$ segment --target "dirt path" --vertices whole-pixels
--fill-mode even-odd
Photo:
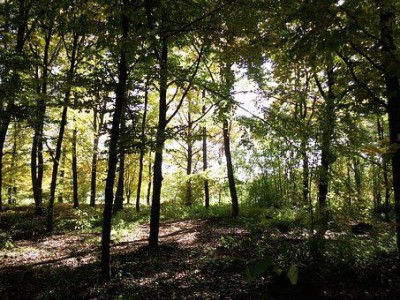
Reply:
[[[224,261],[225,254],[221,246],[221,236],[231,234],[244,234],[242,229],[220,228],[208,220],[186,220],[162,223],[160,233],[160,246],[157,250],[147,248],[148,225],[141,225],[112,244],[113,268],[116,277],[112,283],[106,285],[98,284],[99,234],[86,234],[67,233],[16,241],[13,248],[0,253],[0,293],[10,298],[38,298],[79,295],[78,297],[99,298],[107,298],[113,295],[133,295],[146,298],[153,294],[160,298],[205,298],[218,298],[230,288],[233,295],[237,294],[238,286],[247,284],[244,280],[242,263],[234,268]],[[229,269],[229,273],[220,273],[225,268]],[[208,280],[214,276],[213,282]]]

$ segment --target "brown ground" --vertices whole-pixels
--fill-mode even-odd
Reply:
[[[286,238],[289,244],[301,243],[301,239],[286,235],[273,239],[267,237],[270,233],[254,235],[238,226],[231,227],[225,226],[218,219],[200,220],[170,221],[162,223],[160,234],[160,247],[156,249],[147,248],[148,225],[141,225],[112,244],[113,281],[106,284],[99,283],[99,234],[66,232],[53,235],[31,232],[22,232],[14,238],[13,248],[0,252],[0,299],[54,299],[77,298],[104,299],[116,298],[125,299],[247,299],[314,299],[318,298],[337,299],[395,299],[399,290],[390,286],[377,287],[368,283],[364,284],[356,282],[351,283],[352,279],[337,278],[337,273],[320,273],[309,267],[304,266],[299,275],[299,283],[292,287],[283,276],[279,277],[271,270],[252,283],[247,282],[244,275],[246,264],[256,258],[258,248],[274,256],[279,255],[277,240]],[[388,281],[381,283],[387,285]]]

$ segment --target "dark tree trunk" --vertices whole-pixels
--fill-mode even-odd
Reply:
[[[1,119],[0,138],[0,211],[4,210],[3,209],[2,196],[2,178],[3,162],[3,158],[4,146],[7,133],[10,121],[10,118],[6,116],[7,117],[2,120]]]
[[[390,208],[390,193],[391,187],[389,177],[389,171],[388,164],[386,160],[384,160],[381,165],[383,174],[384,185],[385,193],[385,211],[384,209],[385,216],[385,220],[386,222],[390,222],[390,218],[389,214]],[[377,124],[378,138],[381,144],[383,144],[385,138],[384,135],[384,127],[383,122],[378,116],[377,120]],[[379,194],[379,203],[378,207],[380,207],[380,185],[378,185]]]
[[[16,186],[15,173],[15,169],[17,154],[17,135],[19,130],[17,121],[15,120],[14,124],[13,139],[13,143],[11,155],[11,162],[10,166],[12,177],[10,180],[10,184],[8,188],[8,204],[13,205],[11,204],[15,204],[16,200],[15,197],[15,193],[17,188]]]
[[[106,103],[105,99],[100,112],[98,110],[97,105],[94,109],[93,114],[94,112],[93,118],[94,134],[92,154],[91,171],[91,183],[90,202],[90,206],[96,206],[96,200],[97,174],[98,152],[98,146],[102,128],[104,120],[104,114]],[[97,120],[100,113],[99,124]]]
[[[72,167],[73,187],[73,208],[78,208],[79,206],[78,191],[78,180],[77,159],[77,130],[76,121],[74,118],[74,127],[72,141]]]
[[[159,117],[156,136],[156,144],[153,177],[153,190],[151,208],[150,228],[149,245],[150,247],[154,247],[158,246],[159,227],[160,215],[160,206],[162,182],[163,178],[162,173],[163,151],[165,140],[165,132],[167,124],[166,116],[167,108],[167,80],[168,72],[167,68],[168,50],[168,42],[166,37],[162,37],[162,48],[160,62],[160,84],[159,107]]]
[[[50,190],[50,196],[47,214],[47,231],[52,233],[54,224],[54,205],[57,182],[57,179],[59,164],[61,156],[63,138],[64,138],[65,127],[67,123],[67,113],[70,99],[71,89],[70,85],[73,78],[75,68],[75,64],[76,54],[78,42],[78,35],[75,34],[73,42],[73,50],[71,56],[70,67],[67,74],[67,83],[68,85],[65,93],[64,102],[59,131],[59,134],[57,140],[56,151],[53,163],[52,175],[51,179]]]
[[[1,113],[0,130],[0,211],[4,210],[3,209],[2,186],[3,182],[3,157],[4,145],[6,138],[13,111],[14,105],[14,91],[12,94],[8,95],[7,104],[5,107],[0,107],[2,109]],[[16,54],[23,54],[23,50],[26,39],[26,34],[29,15],[30,8],[25,4],[25,0],[18,0],[18,15],[16,19],[18,24],[17,27],[17,36],[15,50]],[[15,72],[13,76],[12,81],[19,83],[19,77],[18,72]]]
[[[49,56],[50,46],[53,34],[53,20],[49,20],[49,27],[45,38],[45,42],[42,66],[42,75],[40,79],[41,85],[40,89],[41,97],[37,103],[36,112],[37,119],[34,125],[34,135],[31,153],[31,170],[33,194],[36,206],[37,214],[41,214],[41,209],[40,207],[43,200],[42,198],[43,190],[42,192],[44,170],[43,147],[43,133],[46,108],[46,99],[48,87]]]
[[[207,128],[204,126],[202,130],[202,139],[203,145],[202,144],[203,163],[203,171],[206,172],[208,167],[207,150]],[[204,193],[205,207],[209,209],[210,202],[209,187],[209,183],[207,177],[204,181]],[[207,113],[206,112],[206,108],[204,105],[202,109],[203,114]],[[205,96],[205,91],[203,91],[203,99]]]
[[[223,130],[224,150],[226,159],[227,167],[227,172],[230,192],[232,204],[232,216],[235,217],[239,216],[239,205],[238,200],[235,183],[233,167],[230,146],[230,141],[229,124],[228,120],[225,119],[223,122]]]
[[[301,154],[303,167],[302,172],[302,183],[303,195],[303,205],[307,205],[308,204],[309,190],[309,161],[306,148],[306,142],[302,140],[301,145]]]
[[[118,179],[116,192],[115,197],[114,209],[114,213],[123,209],[124,195],[124,185],[125,163],[125,147],[120,141],[119,146],[119,162]],[[125,123],[124,112],[123,110],[122,115],[123,115],[120,122],[121,122],[120,135],[124,136],[125,130]]]
[[[358,201],[362,200],[362,168],[360,160],[357,158],[353,158],[354,177],[354,179],[357,195],[357,199]]]
[[[190,207],[193,203],[192,187],[192,183],[190,177],[192,173],[193,150],[192,131],[192,122],[190,110],[190,102],[189,105],[188,121],[187,136],[187,159],[186,174],[188,178],[186,184],[186,205]]]
[[[328,220],[328,210],[327,197],[329,185],[329,174],[331,165],[334,161],[333,154],[331,151],[331,146],[333,137],[335,122],[335,95],[333,89],[334,83],[334,74],[333,69],[329,67],[327,71],[327,93],[322,92],[322,87],[320,86],[321,93],[325,101],[325,107],[321,122],[321,129],[322,133],[321,138],[321,157],[319,169],[318,196],[318,202],[319,218],[318,223],[321,236],[325,233]]]
[[[55,195],[57,180],[57,174],[58,170],[59,162],[61,155],[62,142],[64,134],[67,117],[67,105],[65,101],[63,109],[62,116],[57,143],[55,156],[53,164],[52,176],[51,180],[50,191],[50,197],[47,214],[47,231],[52,233],[54,222],[53,223],[54,216],[54,205]]]
[[[64,201],[64,188],[65,170],[66,156],[65,149],[63,149],[62,152],[61,164],[60,169],[60,175],[59,173],[60,179],[59,190],[58,199],[58,203],[63,203]]]
[[[386,94],[388,102],[388,106],[387,106],[389,122],[390,145],[393,150],[392,163],[393,184],[396,221],[397,243],[398,254],[400,259],[400,88],[398,72],[400,65],[398,58],[396,56],[393,27],[395,26],[395,9],[392,1],[378,1],[380,8],[380,17],[382,52],[382,65],[385,70],[384,74],[386,87]]]
[[[138,182],[136,198],[136,211],[139,212],[140,210],[140,204],[141,190],[143,174],[143,164],[145,152],[145,145],[146,139],[145,130],[147,113],[148,101],[148,82],[146,81],[145,91],[144,102],[144,108],[142,121],[141,134],[141,146],[140,150],[139,167]]]
[[[41,208],[42,201],[41,197],[39,195],[38,185],[37,172],[37,165],[38,143],[38,134],[36,128],[35,126],[34,128],[34,134],[32,142],[31,151],[30,169],[31,173],[32,189],[35,206],[36,215],[41,215],[42,213],[42,206]],[[37,66],[35,72],[36,81],[38,82],[40,81],[39,74],[39,69]],[[37,94],[40,94],[41,90],[40,84],[38,84],[37,87]],[[35,125],[36,126],[35,122],[34,123],[34,127]]]
[[[118,65],[118,82],[116,92],[115,108],[112,121],[112,125],[110,133],[108,168],[106,181],[105,194],[105,202],[103,214],[102,245],[101,270],[101,276],[104,281],[109,281],[111,277],[110,259],[111,222],[112,218],[113,200],[114,196],[113,191],[115,178],[116,168],[118,160],[117,155],[117,148],[119,140],[120,130],[120,120],[122,116],[122,111],[125,104],[126,91],[128,68],[126,57],[126,51],[123,47],[120,53],[120,57]],[[122,41],[128,40],[129,20],[126,14],[127,0],[123,0],[123,3],[121,7],[122,21]]]
[[[93,146],[92,153],[91,174],[91,185],[90,202],[90,206],[94,207],[96,203],[96,186],[97,172],[98,146],[99,140],[97,124],[97,107],[95,107],[93,111],[93,121],[94,133]]]
[[[152,164],[151,155],[151,151],[149,151],[149,156],[148,173],[148,181],[146,197],[146,202],[149,207],[150,204],[151,191],[152,183]]]

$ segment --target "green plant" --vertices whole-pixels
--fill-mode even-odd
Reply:
[[[5,249],[10,249],[14,247],[12,235],[6,232],[2,232],[4,233],[0,233],[0,250]]]

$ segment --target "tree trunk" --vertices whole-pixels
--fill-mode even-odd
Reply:
[[[107,101],[105,99],[99,113],[97,105],[95,106],[93,113],[94,113],[93,118],[94,133],[93,144],[92,154],[91,171],[91,183],[90,202],[90,206],[95,207],[96,203],[97,172],[98,156],[98,150],[99,140],[104,120],[104,113],[106,106]],[[99,123],[98,124],[97,120],[100,113]]]
[[[151,208],[150,228],[149,245],[150,247],[154,247],[158,246],[160,211],[160,206],[162,182],[163,178],[162,174],[163,150],[166,137],[165,136],[165,132],[167,124],[166,116],[167,108],[167,81],[168,72],[167,68],[168,52],[168,42],[166,37],[162,37],[162,47],[160,63],[160,83],[159,106],[159,117],[156,136],[156,144],[153,177],[153,190]]]
[[[357,158],[353,158],[354,177],[354,179],[357,195],[357,199],[358,201],[362,200],[363,193],[362,188],[362,168],[360,160]]]
[[[239,205],[238,200],[235,183],[233,167],[231,154],[230,147],[230,141],[229,124],[228,120],[225,119],[223,122],[223,130],[224,150],[226,159],[227,167],[227,172],[230,192],[232,204],[232,216],[235,217],[239,216]]]
[[[66,154],[66,150],[64,149],[63,148],[62,153],[60,171],[60,175],[59,173],[60,179],[59,190],[58,199],[58,203],[63,203],[64,201],[64,186],[65,172]]]
[[[114,209],[114,213],[123,209],[124,195],[124,183],[125,163],[125,151],[122,146],[120,150],[119,158],[120,156],[119,162],[118,179],[116,192],[115,197]]]
[[[79,208],[78,189],[78,180],[77,159],[77,130],[76,121],[74,118],[74,127],[72,141],[72,167],[73,187],[73,208]]]
[[[302,170],[302,184],[303,194],[302,192],[303,198],[303,205],[307,205],[308,204],[309,190],[309,161],[306,148],[306,142],[302,140],[301,145],[301,153],[303,169]]]
[[[11,161],[10,166],[11,174],[10,184],[8,188],[8,204],[12,205],[16,203],[15,194],[14,196],[14,191],[16,191],[15,169],[17,154],[17,135],[19,130],[17,121],[15,120],[14,124],[13,137],[13,143],[11,155]]]
[[[126,90],[128,70],[128,66],[126,58],[126,50],[122,47],[120,54],[120,59],[118,65],[118,82],[116,92],[115,108],[112,121],[112,125],[110,133],[108,168],[106,181],[105,194],[105,202],[103,214],[102,245],[101,270],[101,276],[104,281],[109,281],[111,277],[110,260],[111,220],[112,222],[113,196],[114,198],[113,192],[116,168],[118,159],[117,156],[117,148],[119,140],[120,130],[120,120],[122,116],[122,111],[125,104]],[[129,25],[129,20],[126,14],[127,0],[123,0],[123,3],[121,7],[122,21],[122,41],[126,41],[128,37]]]
[[[43,200],[43,183],[44,169],[43,146],[43,137],[44,123],[46,111],[46,98],[48,91],[48,83],[49,61],[49,51],[53,33],[53,22],[51,19],[50,23],[50,27],[45,42],[44,56],[43,60],[42,79],[41,77],[42,85],[42,98],[39,100],[37,110],[38,108],[39,122],[37,132],[37,170],[37,182],[38,196],[41,203]]]
[[[187,177],[186,188],[186,205],[190,207],[193,203],[192,188],[192,184],[190,176],[192,173],[193,150],[192,134],[192,122],[190,110],[190,102],[189,105],[188,119],[187,138],[187,160],[186,173]]]
[[[7,104],[4,108],[2,107],[1,115],[0,128],[0,211],[4,210],[3,209],[2,186],[3,165],[4,145],[6,138],[8,130],[9,125],[11,120],[12,112],[14,105],[14,93],[10,94],[12,95],[8,95]],[[17,21],[17,36],[15,50],[16,54],[23,54],[23,50],[26,39],[26,34],[28,22],[28,19],[30,15],[30,6],[25,5],[25,0],[18,0],[18,14],[16,19]],[[19,76],[17,70],[13,75],[11,80],[19,83]]]
[[[382,55],[382,65],[385,71],[384,73],[386,89],[386,94],[388,102],[388,107],[387,105],[389,123],[390,145],[393,153],[392,156],[392,169],[395,207],[394,207],[396,218],[397,247],[399,257],[400,259],[400,88],[398,72],[400,68],[400,64],[396,54],[394,39],[393,27],[395,26],[395,9],[392,1],[378,1],[378,5],[380,8],[381,41],[382,45],[381,49]]]
[[[152,166],[151,151],[149,151],[149,155],[148,172],[148,181],[146,197],[146,202],[149,207],[150,204],[151,189],[152,185]]]
[[[114,213],[123,209],[124,195],[124,185],[125,163],[125,147],[120,141],[119,146],[119,164],[118,177],[117,188],[115,198],[114,209]],[[124,135],[125,131],[125,122],[124,111],[123,109],[121,121],[120,135]]]
[[[3,158],[4,146],[7,133],[9,124],[10,123],[10,119],[6,116],[7,117],[2,120],[1,119],[0,138],[0,211],[4,210],[3,209],[2,196],[2,178],[3,162]]]
[[[328,220],[328,212],[327,197],[329,185],[330,167],[334,160],[333,154],[331,151],[331,146],[333,137],[335,122],[335,95],[333,89],[334,83],[334,71],[330,66],[327,71],[327,86],[328,90],[327,93],[321,93],[325,101],[325,106],[321,122],[321,128],[322,132],[321,141],[321,157],[319,169],[318,198],[318,206],[319,214],[318,218],[319,232],[322,236],[325,233]]]
[[[203,171],[206,172],[208,167],[207,150],[207,129],[205,125],[202,130],[202,141],[203,143],[202,147],[203,161]],[[209,183],[207,178],[205,178],[204,183],[204,192],[205,208],[209,209],[210,202],[209,187]],[[206,112],[206,107],[204,106],[203,105],[202,110],[203,114],[207,113]],[[203,92],[203,99],[205,96],[205,89]]]
[[[78,35],[75,34],[73,42],[73,50],[71,56],[70,67],[67,74],[67,88],[65,94],[64,102],[61,120],[57,141],[55,157],[54,157],[52,173],[50,188],[50,196],[47,214],[47,231],[52,233],[54,224],[54,207],[55,195],[57,183],[57,177],[60,159],[61,157],[62,144],[64,136],[65,128],[67,121],[67,113],[70,99],[71,89],[70,85],[73,78],[75,67],[75,61],[78,42]]]
[[[139,162],[139,167],[138,182],[136,200],[136,211],[139,212],[140,210],[140,204],[141,190],[143,174],[143,164],[145,152],[145,144],[146,140],[145,131],[147,113],[148,99],[148,80],[147,80],[145,85],[144,106],[141,131],[141,144]]]

